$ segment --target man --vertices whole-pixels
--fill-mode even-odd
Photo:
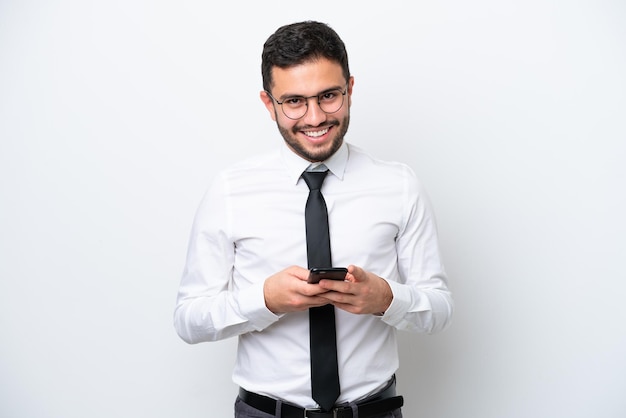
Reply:
[[[403,164],[377,160],[343,140],[348,128],[354,79],[350,74],[345,46],[333,29],[322,23],[306,21],[280,27],[265,43],[262,55],[263,88],[260,97],[284,139],[277,150],[235,165],[219,173],[206,192],[196,215],[175,311],[175,327],[181,338],[190,343],[239,337],[233,380],[242,388],[235,404],[235,417],[401,417],[402,398],[395,394],[395,373],[398,368],[396,330],[432,333],[442,331],[449,322],[454,308],[439,253],[436,226],[429,202],[412,170]],[[308,283],[309,269],[312,260],[306,255],[318,247],[306,240],[326,226],[304,226],[309,189],[306,171],[327,171],[320,190],[327,209],[332,265],[349,269],[343,280],[322,280],[316,284]],[[338,385],[328,405],[313,395],[311,373],[317,373],[311,355],[320,348],[309,335],[314,311],[329,308],[331,317],[325,322],[326,331],[336,325],[336,343],[323,343],[337,359]]]

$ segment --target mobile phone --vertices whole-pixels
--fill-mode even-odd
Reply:
[[[314,284],[318,282],[323,279],[340,280],[344,280],[346,275],[348,271],[347,268],[341,267],[329,267],[325,268],[311,268],[307,282]]]

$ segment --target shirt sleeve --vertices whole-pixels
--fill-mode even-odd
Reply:
[[[188,246],[186,261],[179,288],[174,315],[174,326],[179,336],[188,343],[221,340],[249,332],[262,330],[280,318],[267,309],[264,298],[262,280],[238,292],[234,291],[231,282],[233,268],[235,248],[229,232],[228,195],[224,181],[218,177],[210,186],[204,196],[195,215]]]
[[[448,288],[447,277],[441,259],[435,217],[427,194],[411,170],[407,168],[406,198],[407,206],[405,223],[396,240],[399,281],[387,280],[393,293],[393,301],[380,319],[400,330],[429,333],[436,333],[445,329],[450,323],[454,308],[451,293]]]

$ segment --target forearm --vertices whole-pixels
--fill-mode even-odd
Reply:
[[[394,295],[392,303],[382,316],[382,320],[400,330],[432,334],[443,331],[450,324],[454,310],[454,306],[450,291],[445,286],[432,287],[428,288],[401,284],[394,282],[389,282]]]
[[[185,341],[191,344],[208,341],[216,341],[240,335],[249,332],[262,330],[280,318],[266,308],[262,294],[262,285],[259,293],[259,287],[254,285],[236,294],[226,290],[213,295],[194,294],[185,291],[185,287],[181,287],[174,315],[174,325],[179,336]]]

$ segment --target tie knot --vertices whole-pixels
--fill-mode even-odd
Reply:
[[[305,171],[302,175],[302,177],[305,181],[310,190],[320,190],[324,180],[328,172],[326,169],[326,171],[316,172],[309,171]]]

